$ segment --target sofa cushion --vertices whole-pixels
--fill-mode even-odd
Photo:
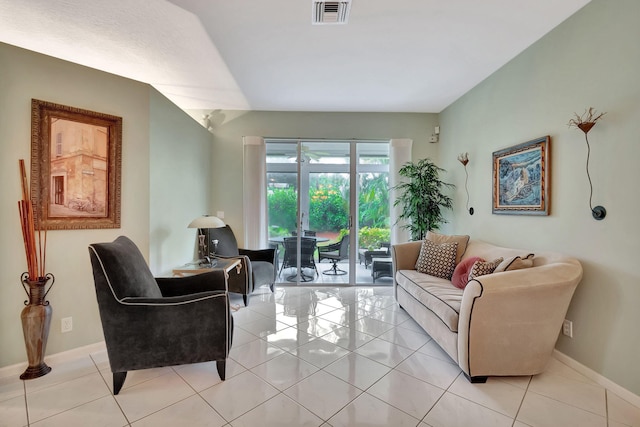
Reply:
[[[471,257],[461,261],[455,268],[451,281],[453,285],[461,289],[464,289],[469,279],[469,274],[473,265],[477,261],[485,261],[479,257]]]
[[[396,275],[397,284],[408,292],[414,298],[437,316],[451,331],[458,332],[458,322],[463,290],[453,286],[449,280],[444,279],[420,273],[414,270],[399,270]]]
[[[426,236],[426,240],[429,240],[437,244],[454,242],[458,243],[455,263],[457,264],[460,262],[466,250],[470,237],[469,235],[448,235],[437,233],[432,231],[428,231]]]
[[[497,266],[503,261],[502,256],[492,261],[483,261],[477,260],[472,266],[468,279],[471,280],[476,277],[493,273]]]
[[[531,253],[523,257],[519,256],[512,256],[505,259],[498,265],[494,271],[495,272],[509,271],[533,267],[533,262],[534,254]]]
[[[428,240],[423,240],[418,259],[414,268],[419,272],[449,280],[451,279],[456,263],[457,242],[437,244]]]

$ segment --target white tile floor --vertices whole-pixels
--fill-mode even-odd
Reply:
[[[15,376],[0,379],[0,427],[28,426],[135,426],[208,426],[212,427],[235,426],[410,426],[414,427],[441,426],[554,426],[605,427],[640,426],[640,410],[553,358],[545,373],[534,377],[492,378],[485,384],[470,384],[451,360],[394,302],[391,288],[281,287],[272,295],[266,287],[253,294],[249,307],[233,312],[236,323],[234,344],[227,366],[227,380],[220,382],[214,363],[186,365],[130,372],[120,394],[115,397],[111,394],[111,376],[105,350],[55,365],[51,373],[41,378],[23,382]],[[242,305],[241,298],[234,298],[233,303]]]

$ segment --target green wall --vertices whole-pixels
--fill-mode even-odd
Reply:
[[[640,206],[636,184],[640,179],[637,159],[640,155],[640,83],[640,51],[638,47],[640,4],[637,0],[594,0],[589,4],[441,113],[441,165],[449,170],[450,181],[458,185],[450,230],[506,246],[523,248],[531,251],[553,250],[578,257],[584,268],[584,277],[575,294],[566,318],[573,320],[574,338],[560,337],[557,347],[560,351],[640,396],[640,366],[637,361],[640,350],[640,309],[640,277],[636,267],[640,229],[637,218]],[[551,215],[547,217],[492,215],[492,152],[545,135],[551,135]],[[590,106],[607,113],[590,133],[591,151],[590,170],[594,188],[593,203],[605,206],[608,213],[604,221],[594,221],[589,210],[589,188],[585,168],[587,150],[583,132],[566,127],[574,112],[581,113]],[[460,152],[469,152],[469,188],[475,216],[465,212],[464,169],[456,159]]]
[[[121,229],[49,231],[47,243],[47,271],[55,275],[56,281],[48,297],[54,311],[47,349],[48,355],[103,341],[87,247],[90,243],[110,241],[121,235],[126,235],[136,242],[147,259],[152,260],[153,271],[158,274],[174,265],[192,259],[196,231],[185,228],[189,221],[204,211],[210,202],[206,191],[209,175],[208,160],[211,148],[211,135],[187,115],[147,85],[4,44],[0,44],[0,166],[0,368],[27,362],[20,320],[20,314],[26,296],[18,280],[26,265],[16,201],[22,199],[17,160],[23,158],[29,166],[31,139],[31,98],[38,99],[123,117]],[[73,316],[73,332],[60,333],[60,318]],[[193,195],[185,194],[185,188],[194,188]],[[179,249],[171,251],[166,248],[171,245]]]
[[[210,159],[212,150],[212,137],[210,133],[154,89],[151,89],[150,122],[150,211],[149,229],[150,237],[150,268],[158,275],[171,275],[171,270],[178,265],[193,261],[196,256],[196,230],[187,228],[188,224],[199,215],[210,213],[208,209],[211,203],[209,188],[211,181]]]

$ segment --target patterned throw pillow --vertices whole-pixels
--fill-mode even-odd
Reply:
[[[438,244],[432,242],[424,239],[415,268],[419,272],[450,280],[456,265],[457,242]]]
[[[428,231],[425,239],[433,242],[437,244],[458,242],[456,258],[456,264],[460,263],[462,257],[466,250],[470,237],[469,235],[448,235],[442,234],[432,231]]]
[[[476,277],[493,273],[497,266],[503,261],[503,257],[501,257],[489,262],[476,261],[473,265],[470,272],[468,277],[469,281]]]

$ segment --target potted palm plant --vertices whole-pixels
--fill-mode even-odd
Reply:
[[[443,192],[446,188],[456,188],[453,184],[443,182],[439,178],[439,174],[446,171],[436,166],[429,158],[420,159],[417,163],[409,162],[400,168],[399,173],[405,180],[393,188],[398,192],[398,197],[394,202],[394,206],[401,206],[402,212],[397,219],[407,221],[402,227],[410,230],[412,240],[422,240],[428,231],[439,229],[440,225],[446,221],[443,215],[443,209],[452,209],[452,199]]]

